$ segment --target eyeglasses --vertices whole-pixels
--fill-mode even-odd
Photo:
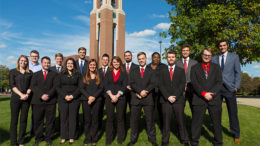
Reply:
[[[29,56],[31,57],[35,57],[35,58],[40,56]]]
[[[211,57],[212,55],[203,54],[204,57]]]

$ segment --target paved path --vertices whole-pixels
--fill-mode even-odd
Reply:
[[[260,108],[260,98],[237,98],[237,100],[238,104],[242,104],[256,107]]]

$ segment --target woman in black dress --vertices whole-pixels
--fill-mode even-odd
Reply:
[[[32,76],[33,72],[29,70],[29,63],[28,59],[25,55],[21,55],[18,59],[16,68],[12,69],[10,72],[9,76],[10,86],[12,90],[11,100],[10,103],[11,113],[10,134],[10,138],[11,144],[12,146],[17,145],[18,145],[17,140],[17,129],[19,114],[20,112],[20,118],[19,139],[19,146],[23,146],[24,142],[24,139],[26,131],[28,112],[30,104],[30,95],[31,91],[30,87],[30,83]]]
[[[107,73],[105,80],[104,78],[105,92],[106,92],[105,97],[105,102],[107,114],[106,127],[106,144],[111,144],[113,140],[114,135],[113,134],[114,127],[113,125],[114,115],[114,111],[116,107],[117,119],[117,140],[119,144],[122,144],[125,138],[126,131],[125,128],[125,115],[126,99],[124,94],[126,90],[126,88],[128,81],[127,75],[125,71],[121,60],[118,56],[114,56],[112,59],[109,70]]]
[[[98,139],[98,134],[99,120],[98,122],[99,115],[101,108],[102,99],[101,95],[103,91],[103,89],[100,77],[98,73],[97,66],[97,62],[94,58],[89,61],[87,73],[83,78],[83,85],[81,89],[82,96],[81,96],[83,112],[84,116],[84,130],[85,136],[84,145],[87,145],[88,143],[92,143],[92,146],[95,146]]]
[[[74,143],[74,139],[76,138],[76,122],[78,109],[80,104],[79,100],[80,90],[79,86],[82,78],[78,71],[76,67],[76,63],[73,58],[68,58],[65,62],[63,69],[57,80],[58,85],[57,89],[58,95],[58,101],[60,116],[60,129],[61,139],[60,143],[62,144],[66,142],[64,141],[68,139],[70,144]]]

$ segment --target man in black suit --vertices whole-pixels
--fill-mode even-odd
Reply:
[[[87,71],[88,63],[89,62],[85,59],[86,55],[86,48],[82,47],[81,46],[78,50],[78,54],[79,58],[76,62],[76,63],[78,70],[81,74],[81,75],[85,75]]]
[[[153,70],[149,67],[146,64],[147,58],[145,53],[144,52],[140,52],[137,56],[139,64],[139,67],[131,71],[130,76],[130,85],[132,90],[131,97],[131,111],[130,124],[131,132],[130,143],[127,145],[132,145],[137,142],[138,134],[138,124],[140,120],[142,107],[144,110],[145,116],[147,129],[148,139],[153,145],[157,145],[156,140],[156,133],[154,119],[154,102],[153,98],[152,93],[156,85],[155,75]]]
[[[169,143],[170,131],[171,125],[172,113],[174,112],[175,116],[178,126],[180,136],[180,140],[182,144],[188,145],[189,140],[184,118],[184,109],[185,99],[183,95],[184,90],[186,81],[185,77],[185,73],[184,69],[181,68],[176,65],[175,66],[176,58],[176,52],[170,50],[167,54],[167,58],[168,66],[164,67],[160,72],[159,79],[159,88],[161,92],[161,96],[160,101],[162,105],[163,121],[163,128],[162,145],[168,145]]]
[[[104,82],[104,79],[106,76],[107,71],[109,71],[109,65],[108,67],[109,61],[109,55],[105,53],[105,54],[102,55],[101,64],[102,62],[102,67],[98,69],[99,75],[101,79],[101,82]],[[101,109],[99,115],[99,131],[102,127],[102,124],[103,114],[105,101],[104,92],[101,97],[102,97],[102,99],[100,107]]]
[[[222,85],[222,73],[220,67],[216,64],[210,62],[212,57],[212,50],[209,48],[204,48],[202,52],[202,63],[199,63],[192,67],[191,72],[192,72],[191,77],[191,83],[194,89],[194,93],[192,103],[193,108],[192,123],[192,128],[191,130],[192,134],[192,138],[191,145],[198,146],[199,140],[201,134],[201,130],[205,113],[208,108],[208,110],[213,124],[214,132],[214,137],[213,141],[214,145],[222,145],[222,134],[221,117],[222,109],[221,96],[220,92]]]
[[[188,100],[190,106],[191,112],[192,110],[192,103],[193,91],[192,86],[190,82],[191,67],[195,65],[196,63],[197,65],[197,61],[189,57],[190,53],[190,46],[188,45],[183,45],[181,49],[182,53],[182,58],[176,62],[176,64],[179,68],[180,67],[185,70],[186,81],[185,92],[184,91],[185,100]]]
[[[50,70],[54,71],[58,73],[61,73],[62,69],[63,55],[61,53],[57,53],[56,55],[55,53],[55,59],[56,65],[55,65],[51,67],[50,66]]]
[[[133,69],[138,67],[138,65],[136,65],[136,64],[132,62],[132,55],[131,51],[128,51],[124,52],[124,57],[125,61],[124,68],[126,72],[128,77],[128,81],[127,90],[125,94],[126,98],[127,101],[129,105],[129,110],[131,105],[130,103],[131,95],[130,79],[130,74]],[[127,106],[126,107],[127,109]]]
[[[42,70],[39,71],[34,74],[31,81],[31,88],[33,92],[33,97],[31,103],[33,105],[33,109],[32,111],[34,115],[33,119],[34,125],[35,140],[35,144],[36,146],[40,143],[39,142],[43,140],[43,136],[44,120],[46,117],[46,124],[45,139],[47,143],[47,145],[51,145],[52,141],[51,137],[53,133],[54,124],[56,113],[56,97],[54,96],[56,88],[56,83],[55,81],[57,74],[56,72],[49,70],[50,66],[50,58],[46,56],[41,59]]]

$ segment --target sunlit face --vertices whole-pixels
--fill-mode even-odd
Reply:
[[[160,55],[158,54],[154,54],[152,57],[152,63],[155,64],[159,64],[160,62]]]
[[[68,60],[66,66],[68,70],[68,71],[72,71],[74,69],[74,65],[72,60]]]
[[[174,54],[167,54],[167,61],[170,66],[174,65],[176,61],[176,55]]]
[[[93,72],[96,70],[96,63],[95,62],[91,62],[90,64],[89,62],[89,69],[92,73]]]
[[[86,53],[86,51],[85,50],[82,50],[78,51],[79,58],[81,59],[85,59]]]
[[[141,54],[143,55],[138,56],[138,61],[140,66],[142,67],[146,65],[146,61],[147,61],[146,55],[145,55]]]
[[[183,58],[185,58],[189,57],[190,53],[190,48],[186,47],[182,49],[182,54]]]
[[[212,53],[206,50],[204,50],[202,55],[202,59],[204,63],[207,63],[211,61],[212,57]]]
[[[37,63],[39,59],[39,55],[35,53],[32,52],[30,55],[30,59],[32,63]]]
[[[124,55],[124,58],[127,63],[131,62],[132,60],[132,54],[130,52],[126,52]]]
[[[114,60],[113,58],[112,63],[113,68],[118,69],[119,69],[120,65],[120,61],[119,63],[115,58]]]
[[[219,45],[219,49],[222,54],[225,54],[223,53],[227,52],[228,48],[228,46],[227,42],[221,42]]]
[[[24,69],[27,67],[28,63],[27,59],[25,57],[21,57],[18,63],[19,63],[19,66]]]
[[[63,58],[59,56],[55,58],[56,65],[61,66],[62,64]]]
[[[108,66],[109,60],[109,58],[107,57],[102,57],[101,63],[102,61],[102,66]]]
[[[46,59],[43,59],[41,63],[42,67],[44,70],[48,70],[50,67],[50,62],[51,64],[50,60]]]

